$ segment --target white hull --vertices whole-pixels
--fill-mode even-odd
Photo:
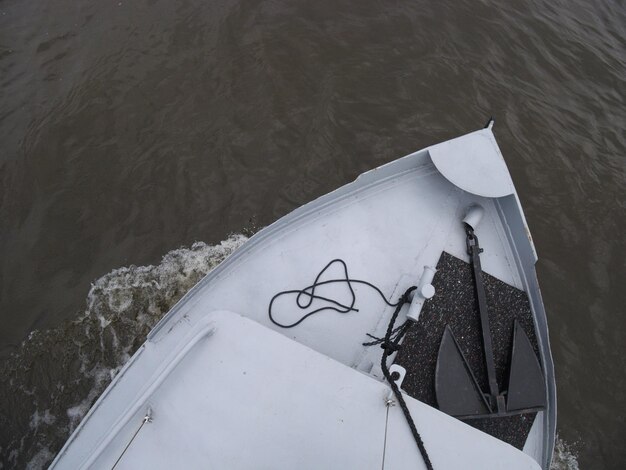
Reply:
[[[545,315],[534,269],[536,255],[515,190],[490,128],[423,150],[361,175],[357,180],[302,207],[255,235],[240,249],[206,277],[168,313],[90,411],[55,460],[51,468],[273,468],[380,468],[384,460],[385,469],[418,468],[424,465],[401,410],[384,403],[390,391],[378,365],[382,349],[362,346],[368,335],[383,336],[392,311],[368,286],[355,286],[356,313],[319,312],[292,329],[279,328],[268,316],[269,301],[277,292],[309,286],[320,269],[336,257],[345,260],[352,277],[375,283],[389,299],[396,300],[409,286],[417,284],[425,265],[435,266],[443,250],[467,262],[468,257],[461,220],[468,205],[479,203],[486,211],[480,226],[481,245],[489,247],[481,258],[484,271],[529,294],[547,389],[547,410],[538,413],[523,452],[406,395],[407,403],[435,468],[548,468],[553,447],[556,421],[556,397]],[[280,323],[294,323],[302,314],[285,303],[276,306],[275,318]],[[346,300],[346,286],[330,284],[323,293]]]

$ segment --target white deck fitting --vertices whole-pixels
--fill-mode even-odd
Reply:
[[[469,171],[467,180],[455,180],[445,168],[446,178],[440,172],[444,158],[439,145],[413,154],[362,175],[355,181],[298,209],[255,235],[239,250],[206,277],[179,302],[154,329],[148,339],[95,405],[68,442],[53,465],[57,468],[83,468],[107,435],[117,432],[117,425],[134,412],[130,404],[146,392],[146,384],[155,382],[162,374],[168,357],[197,332],[210,312],[224,310],[241,313],[258,323],[349,367],[372,373],[362,378],[379,387],[387,387],[371,379],[380,378],[376,364],[380,357],[380,348],[364,348],[367,333],[382,336],[391,312],[370,287],[355,285],[357,311],[346,314],[323,312],[309,318],[294,329],[282,329],[269,322],[267,307],[271,297],[279,291],[304,288],[312,283],[316,274],[333,258],[342,258],[347,263],[350,277],[373,282],[394,301],[409,286],[416,284],[424,265],[435,265],[443,250],[467,261],[464,232],[460,222],[469,204],[480,203],[485,209],[485,216],[476,231],[485,250],[480,258],[484,271],[528,293],[537,325],[538,341],[544,356],[543,369],[547,376],[549,412],[541,414],[542,420],[529,437],[536,441],[526,444],[543,468],[547,468],[552,450],[555,424],[555,394],[545,318],[534,271],[536,255],[512,182],[509,195],[494,199],[474,194],[474,177]],[[475,154],[481,154],[482,165],[505,165],[489,128],[454,140],[452,154],[456,167],[464,163],[458,156],[466,138]],[[276,319],[289,324],[301,317],[303,313],[285,299],[275,305]],[[415,446],[407,427],[394,438],[394,443],[407,441],[406,466],[413,468],[417,459],[409,457]],[[327,285],[318,293],[338,299],[347,299],[346,285]],[[510,178],[503,184],[501,170],[490,174],[496,181],[484,181],[483,186],[499,187],[498,194],[509,191]],[[220,379],[224,392],[239,393],[233,383]],[[455,420],[462,430],[459,435],[482,433]],[[112,442],[111,447],[101,448],[103,458],[111,458],[117,448]],[[208,358],[203,370],[210,375],[219,367]],[[451,419],[436,410],[428,408],[434,421]],[[311,425],[308,431],[314,436],[331,431]],[[341,393],[332,383],[324,383],[330,396]],[[240,348],[241,338],[231,338],[230,348]],[[155,437],[152,446],[155,450],[165,444]],[[364,448],[371,437],[358,435]],[[313,459],[311,465],[321,469],[326,467]],[[355,437],[347,434],[341,439],[350,443]],[[430,152],[437,154],[435,168]],[[424,441],[433,440],[425,430]],[[233,408],[231,420],[239,416]],[[249,425],[254,431],[260,422]],[[293,452],[306,452],[306,446]]]

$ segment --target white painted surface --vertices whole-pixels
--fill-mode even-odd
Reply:
[[[542,424],[544,419],[544,412],[540,410],[537,414],[531,428],[525,444],[523,448],[524,453],[525,453],[533,458],[537,461],[540,461],[542,456],[544,432],[542,428]]]
[[[427,148],[432,160],[439,171],[451,182],[458,187],[473,194],[485,197],[503,197],[515,192],[513,184],[505,162],[497,145],[490,129],[485,129]]]
[[[241,316],[228,312],[213,312],[208,316],[213,332],[195,343],[151,394],[143,398],[137,413],[93,463],[94,468],[111,468],[138,428],[146,409],[151,407],[153,421],[144,425],[118,462],[117,469],[286,469],[381,469],[386,417],[385,397],[389,390],[387,386]],[[537,469],[537,463],[523,453],[407,396],[414,420],[420,425],[434,468]],[[399,408],[391,408],[384,469],[414,469],[425,468],[412,439],[409,429]]]

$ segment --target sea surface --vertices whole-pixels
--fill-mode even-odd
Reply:
[[[623,0],[515,0],[313,1],[291,0],[0,0],[0,468],[45,468],[106,385],[144,339],[150,328],[189,288],[257,230],[299,206],[355,178],[359,173],[421,148],[482,127],[490,115],[496,117],[495,132],[521,198],[540,258],[537,267],[547,312],[558,387],[558,437],[553,468],[617,469],[626,466],[626,106],[626,6]]]

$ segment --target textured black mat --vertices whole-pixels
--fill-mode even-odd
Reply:
[[[449,324],[482,389],[488,390],[483,354],[478,306],[475,294],[471,265],[449,254],[444,252],[439,261],[433,283],[437,294],[425,304],[418,323],[409,331],[397,356],[395,362],[408,370],[402,388],[413,397],[432,406],[437,407],[434,382],[437,355],[445,326]],[[538,349],[530,305],[526,293],[484,273],[483,277],[488,305],[498,383],[501,389],[508,384],[508,369],[512,344],[513,322],[516,318],[525,331],[536,353]],[[522,450],[534,419],[535,413],[509,417],[466,420],[467,423]]]

